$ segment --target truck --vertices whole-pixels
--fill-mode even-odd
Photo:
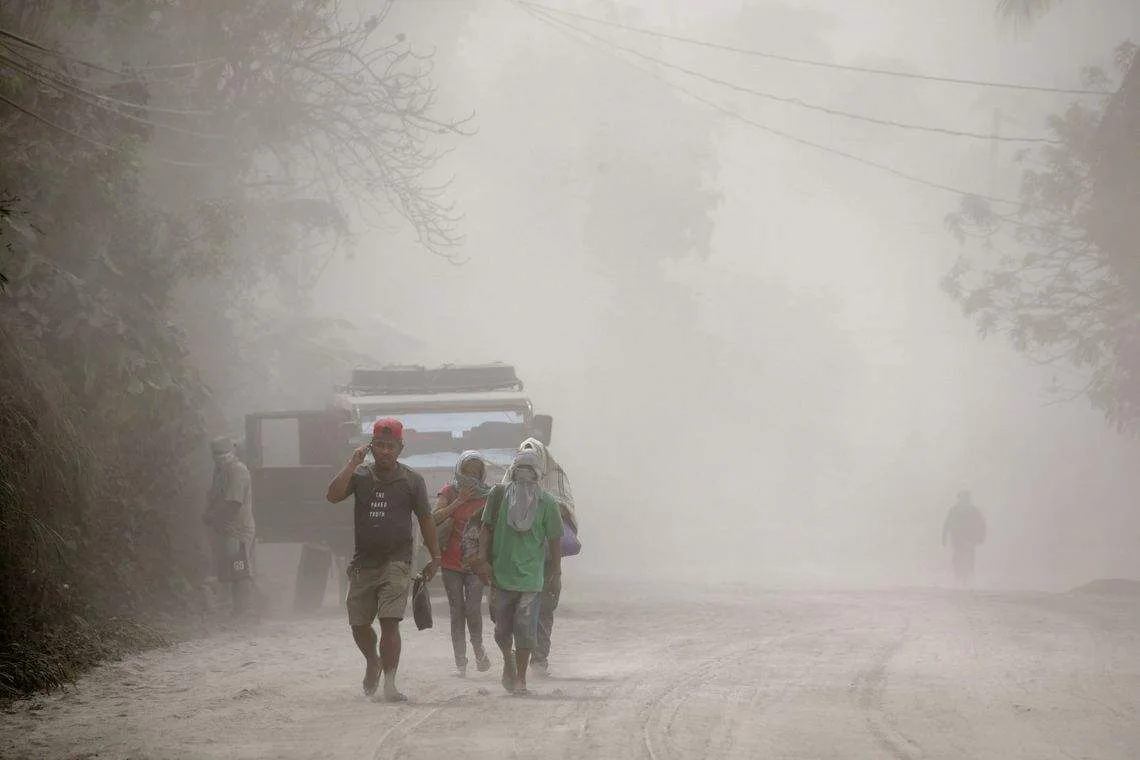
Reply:
[[[302,544],[293,597],[294,610],[304,612],[321,607],[332,566],[340,569],[342,603],[347,582],[344,570],[353,552],[353,509],[351,499],[334,506],[325,500],[327,485],[342,467],[354,448],[370,441],[372,424],[381,417],[395,417],[403,423],[405,447],[399,460],[424,476],[431,499],[452,477],[461,451],[476,449],[488,460],[487,482],[498,483],[522,441],[531,436],[549,445],[554,418],[536,413],[514,366],[500,363],[438,366],[402,365],[354,369],[349,384],[337,389],[323,410],[267,411],[248,414],[245,419],[245,459],[251,475],[258,543]],[[416,525],[414,574],[429,558]]]

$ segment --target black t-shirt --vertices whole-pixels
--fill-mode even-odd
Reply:
[[[413,553],[412,516],[427,517],[431,514],[425,481],[420,474],[402,464],[398,464],[396,471],[378,475],[370,465],[362,465],[355,470],[349,483],[349,492],[354,494],[355,549],[352,565],[362,567],[378,567],[388,561],[411,562]]]

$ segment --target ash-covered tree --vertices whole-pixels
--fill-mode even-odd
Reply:
[[[961,258],[944,279],[944,288],[977,323],[982,335],[1004,334],[1016,348],[1044,365],[1055,365],[1063,376],[1077,372],[1080,382],[1056,382],[1054,389],[1060,399],[1085,397],[1119,430],[1140,433],[1140,239],[1136,212],[1140,186],[1140,69],[1134,63],[1136,46],[1126,42],[1117,50],[1116,61],[1125,78],[1106,105],[1072,104],[1065,113],[1051,117],[1047,125],[1059,142],[1018,156],[1024,167],[1019,211],[1005,216],[978,199],[965,199],[958,212],[947,217],[949,228],[962,241],[980,241],[980,252]],[[1089,81],[1104,79],[1102,72],[1091,71]]]
[[[429,62],[384,23],[383,13],[353,21],[334,0],[271,2],[128,0],[64,3],[45,0],[11,0],[0,4],[0,132],[4,137],[0,187],[20,199],[20,215],[5,215],[3,271],[11,281],[0,299],[0,526],[5,541],[0,563],[0,696],[55,684],[108,651],[109,631],[143,609],[178,607],[196,576],[196,547],[208,395],[183,336],[186,315],[175,309],[176,295],[188,283],[200,283],[204,311],[224,314],[234,302],[249,303],[252,285],[294,284],[293,317],[303,317],[304,277],[360,224],[392,225],[402,217],[425,248],[446,257],[460,240],[456,217],[432,173],[442,132],[457,132],[460,125],[436,118]],[[224,320],[213,338],[222,347],[235,329]]]

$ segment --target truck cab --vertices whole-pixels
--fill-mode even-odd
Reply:
[[[254,510],[259,543],[291,543],[303,545],[294,595],[294,608],[301,612],[321,606],[330,568],[335,563],[341,570],[353,553],[353,507],[351,499],[333,506],[324,499],[328,483],[338,473],[354,448],[370,441],[372,424],[381,417],[395,417],[403,423],[405,448],[399,460],[424,476],[432,505],[439,490],[450,481],[461,451],[477,450],[488,460],[487,482],[498,482],[521,442],[531,436],[549,443],[553,419],[536,413],[512,365],[448,365],[442,367],[398,366],[354,370],[350,384],[338,390],[325,410],[260,412],[246,416],[246,462],[252,475]],[[416,525],[417,554],[412,564],[415,573],[429,560]]]

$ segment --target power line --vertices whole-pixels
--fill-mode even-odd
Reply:
[[[580,19],[591,23],[612,27],[639,34],[740,54],[808,66],[868,74],[960,85],[1061,94],[1107,96],[1111,94],[1097,90],[1060,88],[1034,85],[988,81],[920,74],[902,71],[800,58],[753,49],[744,48],[661,32],[599,18],[524,0],[510,0],[513,2],[546,12]]]
[[[1015,136],[981,133],[927,125],[915,124],[873,117],[833,108],[806,101],[798,97],[784,96],[757,90],[720,79],[661,59],[631,48],[606,40],[607,45],[634,55],[652,63],[743,93],[769,100],[788,104],[814,111],[859,121],[906,130],[985,140],[989,141],[1048,144],[1062,144],[1061,140],[1040,136]],[[583,33],[588,32],[571,24],[567,25]]]
[[[11,100],[0,93],[0,102],[5,104],[39,122],[73,138],[111,152],[118,152],[117,148],[81,134],[56,123]]]
[[[116,76],[122,76],[122,72],[117,72],[101,65],[88,62],[60,52],[47,47],[34,41],[1,28],[0,29],[0,37],[7,38],[43,53],[74,62],[94,70]]]
[[[25,59],[26,64],[19,64],[15,60],[0,53],[0,64],[6,65],[14,71],[58,92],[117,116],[145,125],[210,140],[231,141],[231,137],[224,135],[207,133],[196,130],[156,121],[121,110],[114,106],[121,105],[140,110],[149,110],[147,106],[122,100],[90,91],[75,84],[62,76],[16,52],[12,51],[15,55]],[[0,43],[0,50],[9,49]]]
[[[209,116],[214,114],[209,111],[168,108],[127,101],[87,90],[69,81],[67,86],[92,98],[133,109],[180,116]],[[0,47],[21,58],[42,71],[48,72],[50,76],[57,78],[61,76],[42,64],[36,62],[27,56],[0,42]],[[132,81],[146,84],[144,80],[133,79]],[[29,72],[23,71],[26,75]]]
[[[1024,205],[1019,201],[1001,197],[965,191],[955,187],[920,177],[854,154],[782,131],[746,117],[722,105],[697,94],[661,76],[655,72],[637,65],[604,48],[602,52],[617,58],[628,65],[699,102],[729,117],[767,133],[816,150],[841,157],[890,174],[898,178],[917,184],[961,196],[968,196],[986,201],[1020,207]],[[579,42],[572,32],[583,34],[609,47],[608,41],[592,33],[543,14],[533,9],[534,4],[520,0],[507,0],[519,6],[537,20],[549,25]]]
[[[26,115],[34,120],[75,139],[93,146],[110,152],[121,153],[122,149],[108,144],[87,136],[63,126],[0,94],[0,102]],[[186,168],[207,168],[225,166],[225,163],[210,163],[187,161],[166,158],[161,156],[154,156],[155,160],[161,163]]]
[[[94,63],[46,46],[0,27],[0,36],[11,40],[53,57],[80,65],[95,71],[126,79],[134,78],[124,72],[111,69],[100,64]],[[211,65],[225,62],[222,57],[200,61],[134,66],[129,66],[133,71],[174,70]]]

